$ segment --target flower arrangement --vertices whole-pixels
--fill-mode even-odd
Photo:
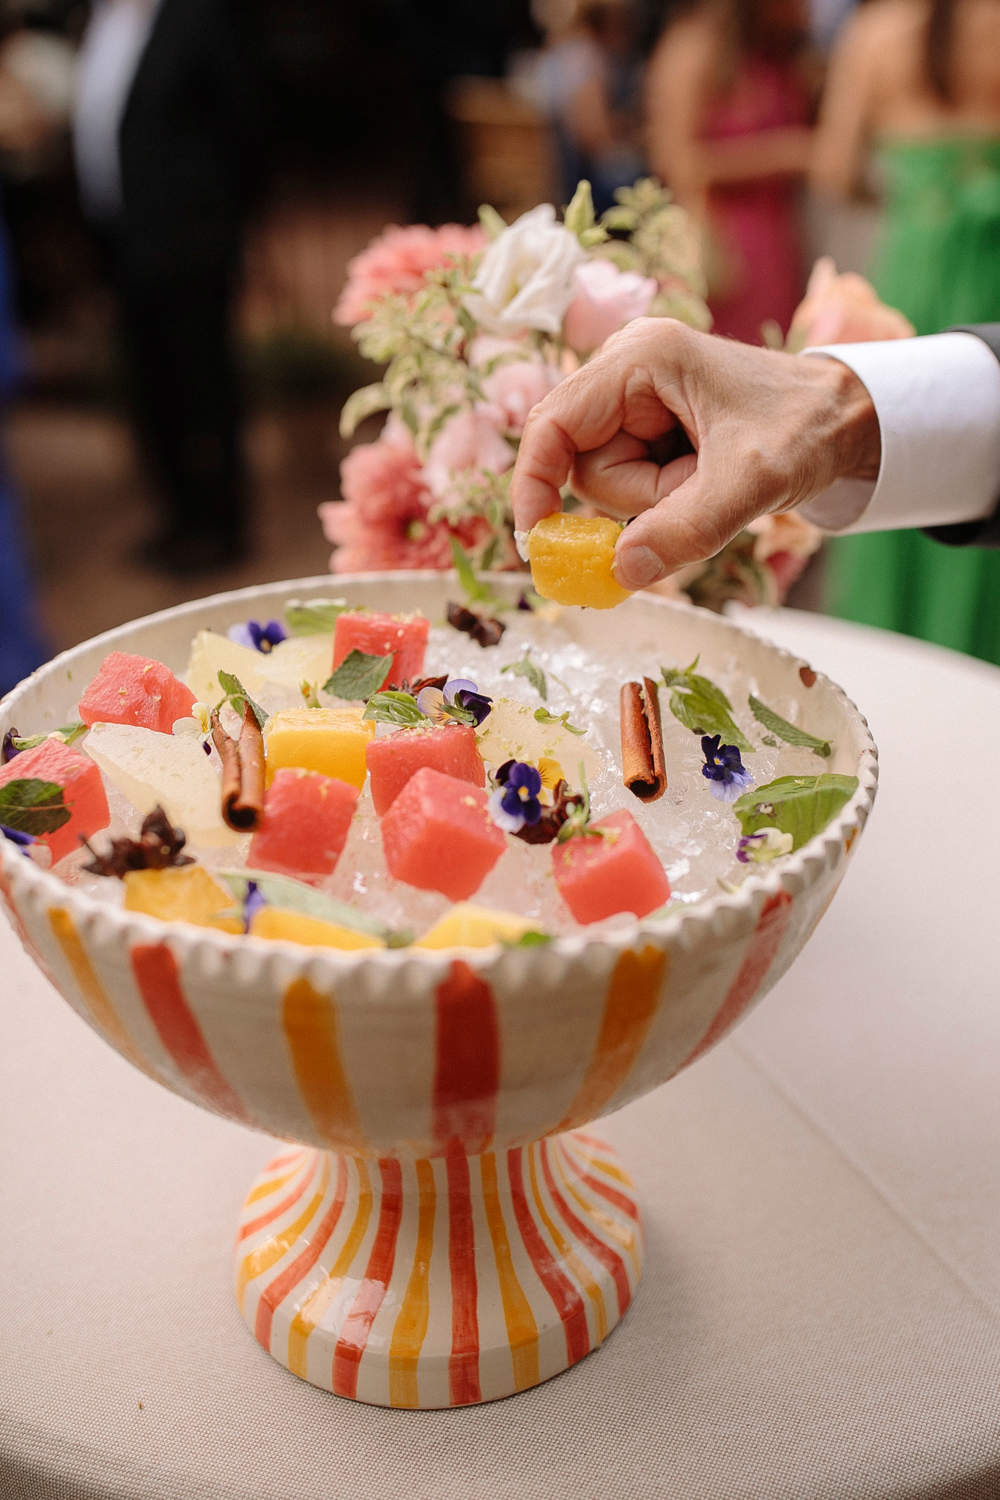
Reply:
[[[615,206],[596,218],[588,184],[582,182],[560,221],[552,205],[540,205],[508,226],[492,208],[481,209],[479,226],[390,227],[353,260],[334,318],[351,329],[363,355],[385,368],[380,380],[353,393],[342,410],[341,434],[350,439],[364,419],[386,413],[379,437],[354,447],[341,463],[342,500],[319,507],[325,535],[335,547],[330,566],[336,572],[451,567],[458,547],[479,568],[517,568],[508,488],[520,438],[530,409],[625,324],[638,316],[670,316],[702,329],[710,325],[697,233],[689,217],[654,180],[644,179],[618,192]],[[818,532],[797,518],[782,516],[760,520],[706,565],[689,571],[673,585],[699,603],[718,610],[728,600],[777,603],[818,544]]]

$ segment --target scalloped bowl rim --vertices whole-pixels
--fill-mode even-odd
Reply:
[[[878,752],[866,719],[844,690],[821,670],[810,668],[855,719],[867,743],[859,754],[857,790],[825,829],[776,864],[749,874],[736,892],[718,891],[651,923],[647,917],[623,928],[590,936],[584,931],[556,935],[538,952],[570,959],[602,945],[617,952],[644,943],[662,944],[666,938],[682,950],[753,923],[765,901],[783,889],[793,894],[811,884],[851,833],[861,830],[873,803],[878,781]],[[37,896],[53,893],[59,905],[71,908],[86,931],[106,921],[118,937],[141,941],[168,938],[188,954],[204,946],[230,955],[284,956],[339,976],[370,964],[405,965],[416,959],[431,970],[443,969],[458,951],[476,969],[492,968],[520,951],[500,944],[432,950],[413,947],[338,950],[214,931],[182,922],[169,922],[109,904],[62,881],[61,877],[25,858],[14,845],[0,837],[0,865]],[[408,581],[439,580],[449,575],[436,569],[317,576],[249,586],[204,596],[123,623],[60,652],[0,699],[5,719],[39,677],[52,675],[104,641],[121,645],[121,637],[133,628],[233,604],[265,593],[293,597],[296,590],[370,584],[375,580]],[[760,644],[792,665],[806,666],[804,659],[733,620],[656,594],[639,594],[640,602],[671,611],[708,617],[716,626]],[[500,584],[512,584],[510,572],[482,575]]]

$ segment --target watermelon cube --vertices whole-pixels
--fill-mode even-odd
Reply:
[[[333,669],[337,668],[354,649],[369,655],[392,655],[393,661],[380,687],[400,686],[419,678],[422,673],[429,629],[429,620],[418,614],[401,616],[372,612],[345,612],[336,619],[334,638]]]
[[[56,740],[46,740],[34,748],[20,753],[0,769],[0,786],[21,778],[35,778],[60,785],[63,789],[64,801],[71,813],[70,819],[54,832],[38,836],[51,850],[53,863],[78,848],[80,836],[88,837],[108,826],[110,819],[108,804],[100,772],[92,760],[80,751]]]
[[[624,911],[643,918],[670,899],[669,881],[660,861],[630,812],[620,809],[591,825],[611,836],[583,835],[552,846],[553,871],[557,887],[575,919],[584,925]]]
[[[367,745],[366,756],[375,813],[381,817],[414,774],[425,766],[481,787],[485,785],[485,768],[477,747],[476,734],[472,725],[453,724],[406,729],[372,741]]]
[[[89,726],[98,722],[127,724],[169,734],[176,719],[190,716],[195,699],[193,692],[159,661],[115,650],[105,658],[97,674],[86,689],[79,703],[79,718]]]
[[[439,891],[457,902],[472,897],[505,850],[505,836],[489,817],[486,790],[426,766],[414,773],[381,821],[383,847],[389,872],[395,878],[422,889]]]
[[[345,845],[359,795],[358,787],[314,771],[286,768],[277,771],[265,797],[263,817],[251,840],[247,860],[249,867],[278,871],[305,878],[319,878],[332,873]]]

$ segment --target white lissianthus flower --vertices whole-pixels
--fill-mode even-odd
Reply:
[[[473,283],[474,290],[463,299],[466,309],[484,330],[501,335],[515,335],[529,328],[556,336],[561,330],[563,317],[574,292],[573,275],[586,256],[576,236],[557,221],[554,206],[545,203],[521,216],[498,236],[484,252]]]

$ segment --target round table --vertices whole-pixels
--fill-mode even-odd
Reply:
[[[402,1412],[365,1407],[310,1388],[265,1355],[243,1327],[230,1288],[230,1252],[243,1191],[273,1144],[158,1089],[99,1041],[53,991],[1,923],[0,1120],[2,1135],[0,1269],[7,1294],[0,1344],[0,1495],[5,1500],[460,1500],[615,1500],[996,1499],[1000,1492],[1000,987],[997,958],[999,671],[936,648],[809,615],[775,611],[743,620],[830,672],[865,711],[881,748],[883,782],[873,818],[836,902],[792,970],[733,1036],[677,1079],[598,1127],[623,1153],[642,1195],[649,1244],[644,1283],[624,1323],[595,1355],[549,1384],[495,1405],[447,1412]]]

